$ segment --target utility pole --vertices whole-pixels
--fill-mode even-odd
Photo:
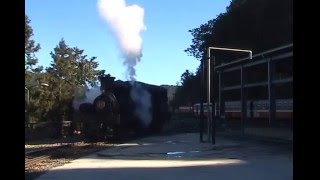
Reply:
[[[30,101],[30,90],[35,87],[38,86],[50,86],[46,83],[38,83],[40,84],[30,86],[30,87],[25,86],[25,90],[27,90],[27,106],[29,109]],[[27,114],[28,113],[27,123],[29,124],[30,122],[30,114],[28,110]]]

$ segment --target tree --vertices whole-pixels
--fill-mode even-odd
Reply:
[[[204,60],[206,53],[206,48],[212,46],[247,49],[251,49],[254,53],[258,53],[270,49],[293,42],[292,13],[293,15],[292,0],[233,0],[227,8],[225,13],[221,13],[216,18],[211,20],[197,28],[190,30],[193,37],[191,46],[185,50],[188,54],[195,57],[199,60]],[[240,54],[219,52],[217,56],[218,63],[239,58]]]
[[[34,54],[40,50],[40,44],[36,44],[32,38],[33,34],[34,36],[32,27],[30,26],[30,22],[31,22],[27,15],[25,15],[25,80],[26,100],[27,105],[26,107],[26,111],[27,115],[26,117],[29,122],[29,118],[34,119],[37,113],[36,111],[39,110],[37,104],[38,106],[38,99],[37,99],[39,91],[39,87],[38,86],[40,82],[41,72],[44,68],[42,66],[34,67],[38,62],[38,58]]]
[[[42,65],[35,68],[34,67],[38,62],[38,60],[34,53],[38,52],[40,49],[40,44],[36,44],[34,40],[31,38],[34,34],[33,35],[33,30],[31,26],[29,25],[31,21],[30,20],[26,14],[25,17],[25,84],[28,85],[32,85],[36,83],[37,83],[36,80],[35,74],[39,74],[43,69]]]
[[[96,57],[87,58],[87,55],[83,55],[84,50],[82,50],[76,47],[70,48],[66,43],[64,39],[61,40],[56,48],[54,48],[54,52],[50,53],[53,60],[50,67],[46,69],[50,76],[50,82],[51,87],[56,87],[51,89],[56,98],[56,101],[54,106],[57,114],[61,115],[64,117],[68,115],[72,109],[70,106],[70,102],[72,101],[74,94],[77,88],[82,88],[88,85],[94,86],[97,83],[98,77],[103,71],[95,70],[98,66],[98,62],[95,61]]]
[[[180,84],[181,84],[177,89],[175,95],[175,96],[171,104],[176,108],[179,106],[183,105],[184,106],[192,105],[197,102],[199,101],[200,95],[200,81],[198,78],[201,76],[195,76],[197,75],[193,73],[188,70],[186,70],[181,76]]]
[[[284,45],[288,44],[293,42],[293,28],[292,24],[293,12],[292,0],[232,0],[229,6],[226,8],[226,12],[220,13],[216,18],[212,19],[196,28],[189,30],[193,37],[191,45],[184,51],[189,55],[194,57],[201,62],[195,75],[194,80],[200,88],[202,73],[206,74],[206,67],[203,71],[201,67],[207,56],[207,48],[212,46],[233,48],[248,49],[252,50],[254,54]],[[225,51],[215,52],[215,65],[226,63],[239,58],[246,57],[248,53],[232,53]],[[184,78],[181,88],[177,92],[177,98],[189,98],[185,95],[183,95],[184,91],[191,90],[188,79]],[[186,72],[182,74],[182,76],[189,77],[188,73]],[[215,81],[211,85],[219,83],[216,78]],[[206,82],[204,85],[204,94],[206,90]],[[211,69],[215,68],[213,67],[213,63],[211,63]],[[217,96],[217,94],[212,95]]]
[[[35,55],[35,52],[38,52],[40,49],[40,44],[36,44],[34,40],[30,38],[35,34],[33,34],[33,30],[31,26],[29,25],[31,21],[30,20],[26,14],[25,16],[25,70],[32,70],[32,66],[36,65],[38,61],[38,60]]]
[[[33,30],[30,25],[30,21],[27,15],[25,15],[25,79],[26,99],[27,107],[26,105],[27,120],[32,120],[32,122],[36,122],[45,120],[48,121],[59,121],[68,119],[71,115],[73,109],[72,102],[76,88],[84,89],[88,86],[92,86],[96,85],[98,81],[98,77],[104,75],[105,71],[101,71],[97,70],[98,64],[95,57],[88,58],[87,55],[83,55],[84,51],[76,47],[70,48],[62,38],[57,47],[50,53],[53,60],[50,67],[46,68],[44,73],[42,66],[34,67],[38,64],[38,59],[34,54],[40,50],[40,45],[36,43],[32,40]],[[40,86],[44,83],[48,84],[50,86]]]

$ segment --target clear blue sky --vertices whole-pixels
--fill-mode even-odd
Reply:
[[[193,57],[188,55],[183,51],[190,46],[192,42],[192,35],[187,31],[198,27],[209,20],[215,18],[220,13],[225,11],[231,0],[126,0],[127,5],[137,4],[144,9],[144,23],[148,29],[142,32],[143,44],[143,57],[136,67],[136,80],[152,84],[159,85],[165,84],[170,85],[175,85],[180,79],[181,74],[187,69],[194,72],[199,65],[199,61]],[[29,17],[34,33],[33,39],[41,45],[41,49],[36,55],[39,59],[39,64],[48,67],[52,61],[50,53],[58,44],[62,37],[70,47],[77,47],[84,50],[84,54],[88,55],[88,57],[96,56],[99,63],[99,69],[104,69],[108,73],[120,80],[126,80],[125,72],[127,68],[122,64],[123,60],[116,39],[107,24],[99,14],[97,6],[97,0],[25,0],[25,12]]]

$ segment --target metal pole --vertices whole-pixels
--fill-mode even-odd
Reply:
[[[245,67],[241,66],[241,76],[240,74],[241,78],[241,123],[242,135],[246,134],[245,133],[245,123],[247,110],[246,103],[244,87],[244,68]]]
[[[215,123],[216,117],[215,119],[216,115],[215,117],[216,112],[215,103],[216,102],[215,99],[214,88],[215,90],[215,71],[213,71],[213,75],[212,79],[213,83],[212,91],[213,99],[212,104],[213,106],[211,107],[214,107],[212,113],[211,112],[212,116],[212,137],[211,135],[212,140],[212,144],[215,144],[215,140],[216,128],[216,121]],[[215,55],[213,58],[213,65],[215,68]]]
[[[249,58],[252,59],[252,51],[250,50],[236,49],[228,48],[214,47],[209,47],[209,49],[222,50],[233,51],[244,52],[248,52],[249,54]]]
[[[30,86],[28,89],[26,86],[25,88],[27,91],[27,108],[29,108],[30,100],[30,92],[29,88],[31,88],[30,89],[39,85],[33,85],[34,86]],[[28,116],[27,120],[27,123],[30,123],[30,113],[28,109],[27,114],[28,112],[27,118]],[[38,84],[42,86],[50,86],[46,83],[40,83]]]
[[[29,89],[27,89],[27,104],[29,108],[30,98],[29,100],[30,96],[29,93]]]
[[[272,113],[272,109],[271,104],[272,104],[271,100],[272,102],[271,97],[271,78],[270,65],[271,67],[270,59],[268,59],[267,66],[268,72],[267,70],[268,74],[268,93],[269,109],[269,126],[271,123],[272,114],[271,116]]]
[[[61,82],[59,85],[59,103],[61,100]]]
[[[202,75],[201,84],[200,105],[200,142],[203,142],[203,138],[204,124],[204,114],[203,109],[204,93],[204,60],[202,60]]]
[[[274,87],[272,83],[273,73],[273,68],[271,63],[271,59],[268,59],[268,91],[269,110],[269,125],[271,125],[274,121],[276,117],[276,108],[274,94]]]
[[[221,105],[222,107],[221,98],[221,74],[219,71],[218,76],[218,102],[219,100],[218,104],[219,103],[218,107],[219,111],[217,112],[219,112],[218,117],[221,121]]]
[[[27,125],[29,128],[30,118],[29,108],[30,100],[30,94],[28,93],[30,93],[28,88],[26,88],[27,90],[27,109],[28,107],[27,114]]]
[[[208,54],[207,58],[208,56],[207,65],[207,130],[208,142],[210,142],[210,129],[211,125],[210,120],[211,119],[210,116],[211,115],[210,110],[210,48],[208,48]],[[214,107],[212,104],[212,109],[214,109]]]
[[[208,116],[208,139],[210,142],[210,124],[211,126],[212,124],[212,143],[215,144],[215,123],[214,119],[209,118],[211,117],[211,113],[209,113],[210,109],[209,106],[210,108],[210,51],[211,49],[218,50],[236,51],[241,52],[248,52],[249,54],[249,58],[252,59],[252,52],[251,50],[235,49],[228,48],[212,47],[208,47],[207,50],[208,64],[208,68],[207,79],[208,77],[207,86],[208,84],[207,91],[207,98]],[[242,104],[244,104],[243,101],[243,82],[242,71],[242,67],[241,69],[241,100]],[[212,113],[212,117],[214,118],[215,110],[214,101],[213,99],[212,106],[213,111]],[[242,118],[244,121],[244,115],[245,115],[243,111],[244,106],[242,105]],[[215,59],[214,61],[214,66],[215,64]],[[214,73],[213,75],[213,80],[214,78]],[[211,125],[210,123],[210,119],[211,121]]]

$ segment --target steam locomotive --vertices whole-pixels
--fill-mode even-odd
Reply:
[[[136,81],[135,82],[127,81],[114,81],[115,78],[110,76],[105,76],[100,78],[101,86],[101,94],[94,99],[93,103],[83,103],[79,106],[78,115],[75,121],[76,123],[76,129],[87,137],[94,140],[99,139],[119,140],[130,135],[142,135],[156,133],[160,133],[165,122],[170,118],[167,101],[167,91],[165,88]]]

